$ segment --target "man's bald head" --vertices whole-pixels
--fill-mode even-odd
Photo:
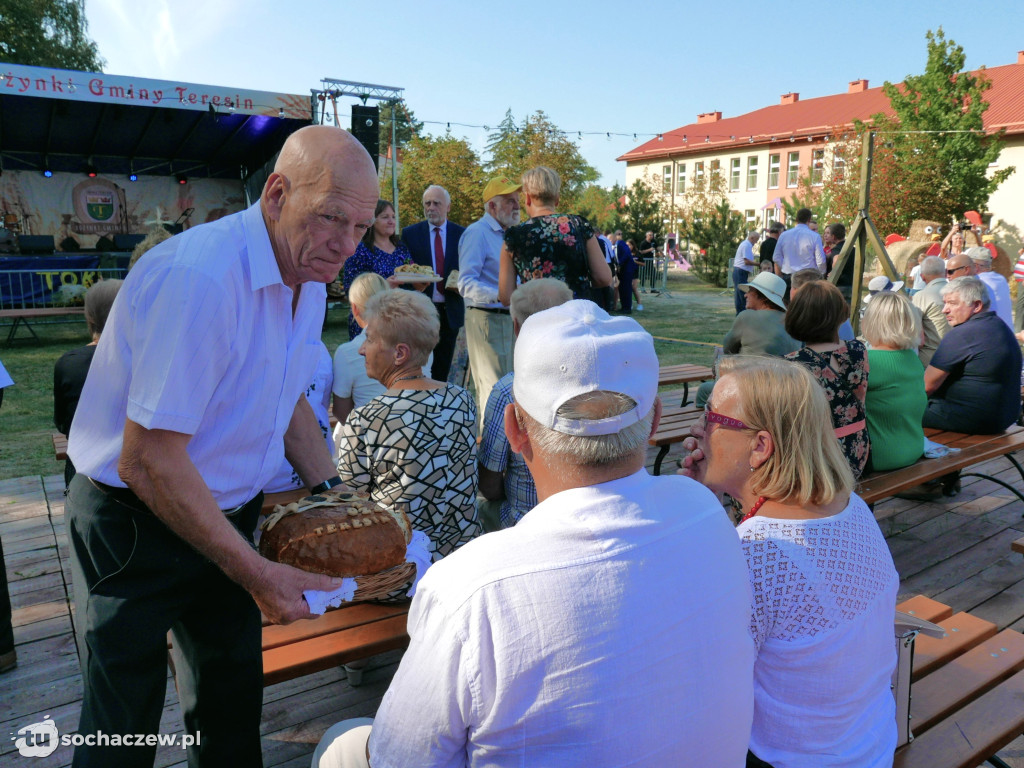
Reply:
[[[950,257],[946,262],[946,271],[948,277],[960,277],[973,276],[975,273],[974,263],[966,253],[961,253]]]
[[[327,126],[308,126],[293,133],[286,141],[261,196],[261,205],[273,248],[284,283],[290,287],[309,281],[330,282],[334,280],[345,261],[354,251],[360,239],[373,222],[373,213],[378,197],[378,180],[372,161],[363,146],[347,131]]]

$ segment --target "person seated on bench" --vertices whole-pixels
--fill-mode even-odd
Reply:
[[[868,304],[862,322],[862,331],[869,344],[868,359],[870,366],[866,403],[866,416],[871,445],[868,471],[891,470],[911,465],[921,457],[924,449],[924,435],[921,423],[927,403],[923,380],[924,368],[915,349],[922,339],[921,315],[902,293],[884,292],[875,296]]]
[[[486,532],[514,526],[537,502],[536,486],[522,456],[511,450],[504,428],[504,413],[507,405],[513,401],[512,393],[514,372],[508,372],[495,384],[487,401],[478,456],[480,494],[487,502],[480,505],[480,520]],[[523,324],[531,315],[572,300],[574,294],[565,282],[552,278],[539,278],[520,284],[511,295],[510,310],[513,322],[513,333],[517,337]]]
[[[785,317],[785,330],[805,347],[784,356],[807,367],[825,391],[835,434],[856,478],[862,473],[868,457],[869,443],[865,417],[865,398],[869,380],[867,354],[864,344],[858,340],[840,341],[839,329],[849,318],[849,305],[838,287],[824,280],[815,280],[792,290],[791,302]]]
[[[69,435],[71,426],[94,354],[112,306],[123,282],[120,278],[96,281],[86,292],[84,303],[85,319],[92,341],[87,345],[75,348],[64,353],[55,364],[53,377],[54,425],[65,436]],[[64,476],[66,490],[76,473],[72,459],[66,458]]]
[[[726,493],[740,502],[745,513],[737,529],[748,563],[752,598],[750,627],[758,652],[754,670],[755,708],[747,767],[828,765],[838,768],[890,768],[897,739],[895,705],[889,683],[897,661],[893,641],[893,619],[899,580],[887,545],[868,505],[853,492],[854,478],[833,434],[825,393],[804,366],[776,358],[739,356],[722,362],[722,375],[703,418],[683,445],[690,452],[682,470],[719,494]]]
[[[1020,374],[1022,361],[1020,348],[1011,331],[991,309],[988,289],[977,277],[961,277],[951,280],[943,290],[944,311],[951,329],[942,339],[924,375],[925,390],[929,398],[923,421],[923,427],[973,434],[998,434],[1014,423],[1021,413]]]
[[[432,556],[438,560],[482,533],[476,514],[476,410],[472,396],[462,387],[430,379],[422,369],[438,341],[440,322],[432,301],[419,291],[387,290],[373,295],[364,308],[366,338],[359,352],[365,359],[367,375],[383,384],[387,391],[351,412],[338,438],[338,474],[352,490],[367,490],[374,500],[386,505],[404,504],[412,527],[429,535]]]
[[[786,305],[783,299],[787,286],[784,280],[775,274],[764,272],[757,275],[748,283],[741,284],[738,288],[746,293],[746,308],[735,317],[732,327],[723,340],[723,354],[728,355],[763,355],[782,356],[800,349],[801,344],[790,336],[784,328]],[[714,381],[705,381],[699,386],[695,401],[696,407],[702,407],[707,402],[714,387]]]
[[[329,729],[314,753],[312,766],[399,766],[624,766],[659,768],[685,765],[739,768],[744,764],[753,706],[753,645],[748,633],[749,591],[739,542],[713,495],[694,481],[676,476],[651,477],[644,468],[647,441],[659,422],[658,365],[652,337],[629,317],[612,317],[588,300],[576,300],[531,316],[523,325],[515,347],[514,403],[506,408],[506,428],[512,448],[523,455],[535,479],[540,503],[514,527],[483,536],[431,567],[419,585],[409,613],[410,645],[370,727],[346,721]]]

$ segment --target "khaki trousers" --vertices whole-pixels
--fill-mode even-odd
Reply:
[[[474,383],[477,400],[477,422],[479,435],[487,401],[493,387],[498,380],[512,369],[514,343],[513,324],[509,314],[467,307],[465,318],[466,337],[470,369]]]

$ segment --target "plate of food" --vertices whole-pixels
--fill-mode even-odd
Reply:
[[[393,277],[400,283],[434,283],[442,281],[442,277],[436,274],[431,267],[415,264],[407,264],[396,267]]]

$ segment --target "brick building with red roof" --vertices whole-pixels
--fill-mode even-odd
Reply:
[[[732,208],[742,214],[752,228],[784,216],[781,201],[796,192],[799,179],[809,173],[820,183],[843,162],[834,158],[829,144],[836,129],[880,112],[892,113],[881,87],[870,88],[867,80],[850,81],[846,93],[801,100],[798,93],[783,94],[780,103],[734,117],[723,117],[720,111],[699,114],[696,122],[668,131],[617,158],[627,163],[626,186],[645,176],[659,187],[670,210],[677,211],[689,183],[714,169],[722,173]],[[1024,51],[1020,51],[1016,63],[983,70],[993,87],[985,93],[989,106],[983,118],[986,131],[1006,130],[1004,148],[994,168],[1014,166],[1018,169],[990,198],[989,207],[996,236],[1015,252],[1024,237]],[[675,221],[667,221],[668,229],[675,229]]]

